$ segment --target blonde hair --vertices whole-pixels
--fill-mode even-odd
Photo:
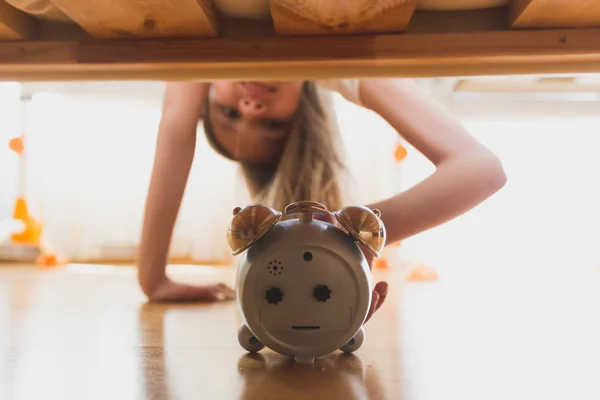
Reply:
[[[345,203],[342,186],[342,174],[346,171],[338,126],[332,102],[318,88],[314,82],[308,81],[304,83],[299,104],[283,151],[276,165],[266,166],[240,163],[242,172],[249,190],[253,202],[268,205],[281,211],[291,202],[303,200],[321,201],[330,210],[340,209]],[[232,157],[217,143],[208,113],[203,120],[205,134],[210,144],[216,152],[229,159]]]

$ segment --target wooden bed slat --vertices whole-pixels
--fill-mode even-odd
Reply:
[[[462,32],[503,31],[510,29],[507,16],[507,11],[506,7],[495,7],[486,9],[438,11],[415,10],[406,30],[407,33],[439,33]]]
[[[512,0],[510,4],[510,17],[512,28],[581,28],[600,27],[600,0]]]
[[[91,35],[97,38],[113,38],[134,37],[138,38],[185,37],[212,37],[217,35],[215,11],[210,0],[168,0],[160,1],[138,0],[112,0],[96,1],[74,0],[51,0],[59,9]]]
[[[26,14],[8,4],[2,0],[0,0],[0,40],[19,40],[31,38],[34,33],[35,23],[33,19]]]
[[[270,6],[275,32],[279,35],[331,35],[365,33],[400,32],[405,30],[412,16],[416,6],[416,0],[348,0],[340,2],[339,0],[270,0]]]
[[[358,35],[286,37],[256,38],[203,39],[191,40],[132,40],[128,39],[46,42],[0,43],[0,80],[41,81],[70,80],[185,80],[254,79],[281,80],[387,76],[396,77],[474,76],[478,75],[568,73],[598,72],[600,61],[600,29],[572,30],[553,29],[530,31],[519,30],[470,33]]]

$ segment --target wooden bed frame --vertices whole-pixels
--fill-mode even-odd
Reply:
[[[415,0],[371,0],[370,8],[382,8],[382,12],[361,18],[362,13],[324,17],[288,7],[304,1],[270,0],[270,18],[258,20],[224,17],[206,0],[166,0],[161,4],[139,0],[111,0],[93,2],[85,0],[50,0],[72,21],[63,23],[36,18],[0,0],[0,81],[127,80],[301,79],[389,76],[416,77],[583,73],[600,72],[600,0],[508,0],[498,7],[462,9],[428,9]]]

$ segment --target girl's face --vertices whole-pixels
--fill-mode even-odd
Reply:
[[[298,106],[303,85],[303,81],[291,82],[248,82],[218,81],[211,84],[208,100],[209,118],[214,131],[216,141],[237,161],[252,163],[269,163],[275,161],[281,153],[294,116]]]

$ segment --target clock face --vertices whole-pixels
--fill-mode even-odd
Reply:
[[[288,354],[297,351],[328,353],[347,343],[361,326],[370,303],[370,282],[365,258],[354,242],[339,229],[330,224],[319,221],[312,221],[313,233],[297,222],[298,229],[281,229],[279,233],[277,227],[288,225],[288,221],[279,224],[249,250],[249,258],[241,261],[251,263],[243,288],[244,308],[249,327],[267,347],[287,350]],[[307,239],[295,240],[300,232]],[[278,234],[289,236],[276,240]]]

